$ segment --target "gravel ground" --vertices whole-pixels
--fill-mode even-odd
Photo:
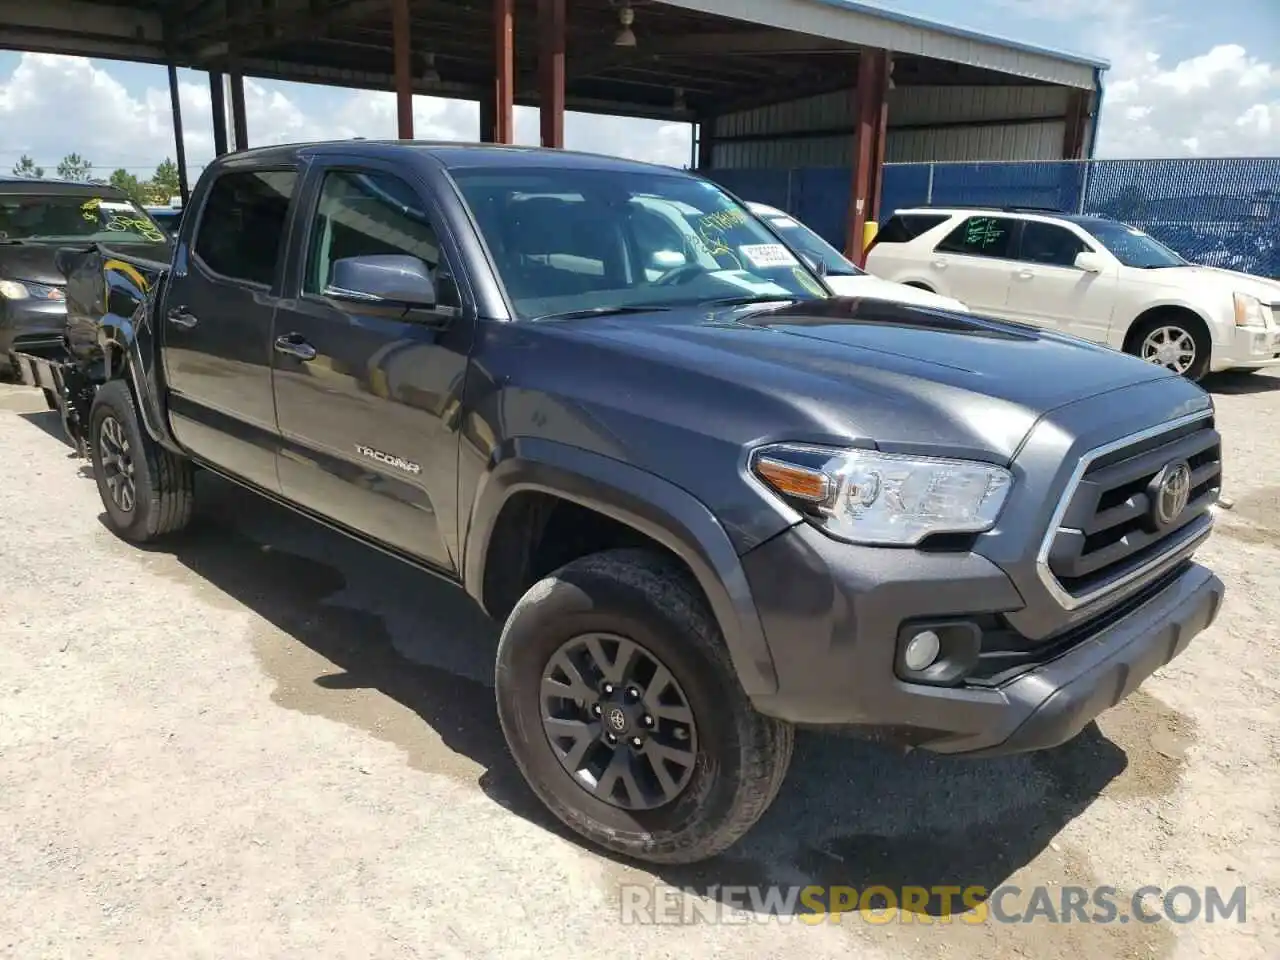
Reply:
[[[420,574],[212,478],[201,477],[199,519],[187,536],[165,549],[135,550],[103,528],[97,491],[35,391],[0,387],[0,511],[5,527],[0,594],[0,956],[27,958],[539,957],[564,948],[618,957],[957,958],[1210,957],[1221,960],[1280,957],[1278,764],[1280,599],[1280,448],[1271,431],[1280,414],[1280,379],[1258,374],[1214,382],[1228,459],[1227,496],[1235,501],[1201,555],[1229,584],[1224,615],[1189,650],[1067,747],[1042,755],[980,762],[905,756],[853,741],[803,735],[791,776],[774,808],[733,855],[695,868],[649,872],[589,852],[548,822],[515,773],[501,740],[489,687],[496,631],[463,596]],[[912,913],[909,923],[873,924],[853,913],[819,925],[735,914],[754,922],[624,926],[622,905],[645,891],[762,884],[920,885],[1114,886],[1121,909],[1141,886],[1247,887],[1246,923],[975,923]]]

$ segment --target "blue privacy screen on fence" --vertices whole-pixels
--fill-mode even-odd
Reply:
[[[1105,215],[1137,225],[1194,262],[1280,278],[1280,157],[1200,160],[1099,160],[1093,161],[890,164],[885,166],[881,222],[897,208],[924,203],[1018,205]],[[708,174],[744,199],[761,201],[788,210],[841,249],[844,245],[851,176],[844,168],[801,168],[786,170],[712,170]]]

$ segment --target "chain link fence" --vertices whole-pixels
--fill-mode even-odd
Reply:
[[[1194,262],[1280,279],[1280,158],[1231,158],[1221,159],[889,164],[885,166],[881,207],[881,222],[896,209],[921,203],[1037,207],[1072,213],[1099,214],[1136,225]],[[848,170],[833,168],[800,168],[788,170],[723,170],[708,173],[743,198],[784,208],[840,248],[844,246],[851,176]]]

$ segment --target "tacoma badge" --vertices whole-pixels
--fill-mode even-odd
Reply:
[[[361,444],[355,444],[355,448],[361,455],[376,461],[414,475],[420,474],[422,469],[419,464],[375,449]]]

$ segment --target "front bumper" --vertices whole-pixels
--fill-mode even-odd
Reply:
[[[1070,645],[1028,641],[1024,661],[979,685],[933,686],[900,680],[895,667],[898,637],[904,622],[971,617],[976,621],[1022,607],[1018,592],[998,567],[978,555],[859,547],[836,543],[803,523],[744,556],[744,564],[778,674],[779,691],[753,700],[760,712],[797,724],[859,728],[864,735],[944,753],[1001,754],[1051,748],[1073,737],[1099,714],[1131,694],[1151,673],[1181,653],[1216,617],[1225,590],[1221,581],[1205,568],[1188,562],[1171,572],[1153,589],[1072,632]]]
[[[1230,342],[1215,345],[1211,356],[1210,369],[1216,371],[1237,368],[1258,368],[1280,366],[1280,330],[1273,328],[1233,327]]]
[[[10,351],[21,350],[23,342],[28,339],[46,340],[64,335],[66,324],[66,311],[65,302],[31,298],[19,300],[0,300],[0,369],[7,370],[13,367]]]

